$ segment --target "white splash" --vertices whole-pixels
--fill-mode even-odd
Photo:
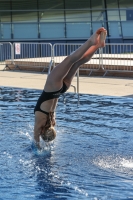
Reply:
[[[119,156],[100,156],[96,158],[93,161],[93,163],[103,169],[113,170],[114,171],[124,173],[122,172],[129,174],[133,174],[133,159],[132,157],[127,159],[128,158],[123,158]]]
[[[133,160],[132,159],[128,160],[123,158],[121,162],[121,165],[124,167],[133,169]]]

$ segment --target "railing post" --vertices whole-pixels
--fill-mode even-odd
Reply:
[[[103,48],[100,48],[99,51],[99,70],[101,67],[104,71],[103,62]]]
[[[55,43],[52,47],[52,59],[53,69],[55,66],[55,58],[54,60],[55,54],[55,50],[54,52]]]
[[[11,62],[13,65],[14,57],[14,45],[11,43],[10,42],[11,48]]]

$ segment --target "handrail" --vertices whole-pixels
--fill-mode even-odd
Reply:
[[[1,65],[6,65],[4,69],[4,71],[6,67],[10,69],[10,65],[7,64],[11,61],[11,64],[14,64],[16,68],[18,65],[17,61],[24,61],[22,65],[29,66],[31,61],[33,62],[33,66],[37,67],[40,66],[44,66],[44,68],[42,72],[44,71],[45,67],[44,63],[47,63],[48,73],[49,74],[52,68],[53,67],[57,64],[61,62],[66,57],[82,45],[82,43],[56,43],[53,45],[50,43],[46,43],[20,42],[19,43],[21,47],[20,51],[22,51],[17,55],[15,52],[15,45],[16,43],[11,44],[10,42],[1,42],[0,45],[0,53]],[[80,93],[79,84],[79,72],[82,70],[88,70],[89,74],[89,77],[94,71],[96,72],[100,70],[103,72],[103,77],[107,75],[107,73],[114,72],[129,72],[127,73],[133,72],[133,44],[127,43],[113,43],[109,44],[107,43],[105,47],[100,49],[96,52],[91,60],[80,67],[80,68],[77,72],[77,88],[78,100],[79,98],[79,91]]]

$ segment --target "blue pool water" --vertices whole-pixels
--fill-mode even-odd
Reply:
[[[43,144],[44,150],[40,153],[34,148],[32,138],[33,133],[34,117],[33,110],[39,95],[42,92],[38,90],[30,90],[15,88],[6,88],[2,87],[0,99],[0,200],[38,200],[46,199],[53,200],[57,199],[62,200],[87,200],[120,200],[133,199],[133,111],[133,99],[127,98],[119,98],[104,96],[84,95],[80,95],[80,105],[77,106],[77,96],[67,92],[65,103],[63,97],[59,98],[59,103],[57,109],[57,136],[54,142],[49,145]]]

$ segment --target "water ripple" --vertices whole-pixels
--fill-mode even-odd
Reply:
[[[78,96],[68,92],[65,97],[60,97],[57,109],[57,124],[56,126],[57,136],[54,142],[49,144],[41,142],[42,149],[38,150],[33,142],[33,137],[34,115],[33,110],[41,91],[37,90],[31,90],[15,88],[10,88],[2,87],[0,101],[0,125],[1,129],[0,138],[1,145],[0,146],[0,183],[0,199],[4,200],[25,199],[31,200],[48,199],[53,200],[57,199],[66,200],[88,199],[93,200],[112,200],[133,199],[133,159],[132,155],[133,149],[133,138],[132,140],[133,125],[132,121],[133,115],[133,101],[129,98],[118,98],[106,96],[86,95],[80,95],[80,103],[77,102]]]

